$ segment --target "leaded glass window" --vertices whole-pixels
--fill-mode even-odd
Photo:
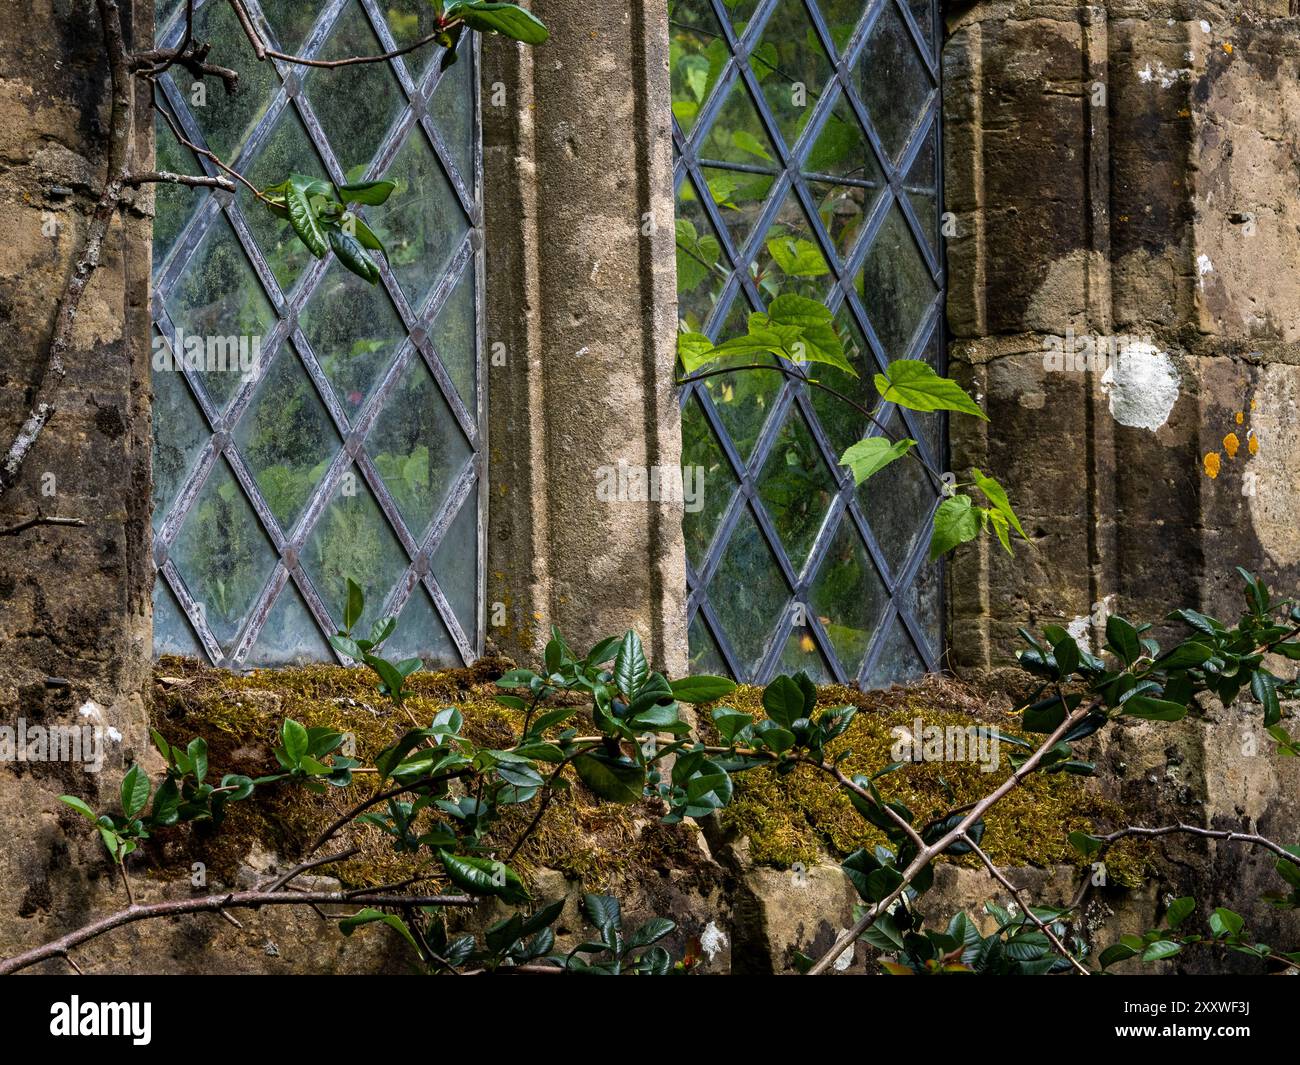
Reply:
[[[936,0],[669,0],[674,124],[679,314],[684,327],[720,340],[744,331],[746,316],[783,291],[823,300],[832,311],[858,377],[819,365],[815,378],[871,408],[879,401],[871,377],[895,358],[924,358],[943,372],[938,6]],[[773,373],[744,372],[715,377],[683,389],[684,465],[703,469],[703,505],[685,516],[692,668],[762,682],[778,671],[805,669],[815,678],[880,686],[936,667],[941,653],[942,565],[927,562],[928,537],[941,488],[918,462],[896,462],[858,488],[837,459],[850,444],[877,429],[853,408],[805,383]],[[943,418],[885,407],[879,419],[918,441],[931,468],[943,469],[946,427]]]
[[[458,61],[443,72],[438,49],[426,48],[380,63],[325,69],[256,60],[227,2],[198,0],[195,33],[213,44],[212,58],[242,72],[237,93],[197,85],[178,67],[160,78],[159,102],[191,142],[211,149],[260,188],[284,180],[291,171],[341,182],[384,177],[398,186],[385,205],[360,211],[388,248],[379,283],[371,287],[329,256],[319,262],[245,189],[232,196],[159,185],[154,240],[154,417],[155,651],[196,655],[230,667],[335,659],[325,637],[339,627],[347,577],[366,591],[364,631],[377,616],[398,615],[400,624],[388,652],[446,665],[472,661],[482,644],[481,456],[486,414],[481,378],[482,243],[476,37],[466,34]],[[247,0],[247,6],[278,51],[323,59],[388,52],[426,35],[431,6],[423,0]],[[206,159],[195,159],[160,118],[157,127],[158,169],[216,174]],[[183,34],[183,3],[159,0],[157,41],[172,46]]]

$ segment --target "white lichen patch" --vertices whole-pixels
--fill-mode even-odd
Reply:
[[[1192,72],[1190,68],[1168,68],[1162,63],[1157,61],[1154,65],[1148,63],[1142,70],[1138,71],[1139,80],[1144,83],[1151,84],[1158,83],[1162,89],[1167,89],[1180,82],[1190,79]]]
[[[728,945],[727,935],[719,928],[715,922],[709,921],[700,936],[700,946],[711,962],[720,951]]]
[[[1136,342],[1121,350],[1115,360],[1102,376],[1101,387],[1108,397],[1110,413],[1121,425],[1155,431],[1166,423],[1180,394],[1180,377],[1171,357],[1148,342]]]

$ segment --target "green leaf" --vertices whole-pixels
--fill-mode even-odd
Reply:
[[[1196,906],[1195,899],[1191,897],[1180,897],[1171,903],[1165,915],[1165,921],[1168,928],[1175,929],[1185,921],[1194,911]]]
[[[1263,706],[1265,713],[1264,723],[1267,727],[1277,724],[1281,716],[1280,703],[1276,688],[1276,679],[1273,675],[1262,669],[1257,669],[1251,676],[1250,684],[1252,695]]]
[[[452,882],[466,892],[475,895],[488,895],[499,897],[508,902],[523,903],[530,899],[519,875],[508,866],[501,862],[481,857],[453,855],[445,850],[440,850],[439,858]]]
[[[123,778],[120,788],[120,796],[124,816],[131,820],[144,810],[151,792],[151,784],[147,774],[137,765],[132,765]]]
[[[326,236],[312,207],[305,187],[296,175],[290,180],[284,194],[290,222],[293,229],[303,243],[316,258],[323,258],[328,250]]]
[[[1135,695],[1124,701],[1120,709],[1124,715],[1143,719],[1173,722],[1181,720],[1188,714],[1188,706],[1179,703],[1140,695]]]
[[[1093,836],[1079,831],[1071,831],[1068,836],[1069,843],[1085,857],[1090,857],[1101,849],[1103,841]]]
[[[945,499],[936,512],[931,539],[929,556],[932,562],[959,545],[978,538],[980,530],[979,514],[974,510],[970,496],[958,495]]]
[[[681,702],[692,704],[706,704],[726,696],[736,689],[736,683],[726,678],[708,675],[694,675],[671,682],[670,687],[674,698]]]
[[[986,476],[977,468],[973,468],[972,475],[976,485],[993,506],[994,510],[1012,526],[1022,539],[1028,540],[1020,520],[1011,506],[1006,491],[995,478]]]
[[[208,752],[206,740],[196,737],[187,746],[186,755],[197,782],[201,784],[205,779],[208,768]]]
[[[584,909],[592,924],[603,933],[607,930],[620,930],[622,926],[621,906],[618,900],[612,896],[589,893],[584,896]]]
[[[1141,645],[1140,638],[1135,627],[1121,616],[1111,614],[1107,619],[1106,626],[1107,646],[1127,665],[1132,665],[1141,654]]]
[[[909,438],[894,442],[883,436],[873,436],[864,439],[850,446],[841,457],[839,464],[851,468],[856,485],[860,485],[873,475],[893,462],[905,456],[912,447],[916,445],[916,441]]]
[[[887,374],[876,374],[874,380],[881,399],[917,411],[951,410],[974,415],[988,421],[987,415],[956,382],[939,376],[929,362],[903,359],[890,362]]]
[[[350,271],[372,285],[378,281],[380,276],[378,266],[367,253],[358,239],[338,227],[331,227],[328,231],[329,244],[341,263]]]
[[[1122,961],[1127,960],[1137,955],[1138,951],[1126,944],[1118,943],[1104,950],[1099,957],[1099,962],[1103,969]]]
[[[282,726],[282,742],[287,756],[292,765],[299,765],[309,749],[309,741],[307,729],[297,721],[286,718]]]
[[[818,301],[792,293],[784,293],[771,301],[765,315],[757,316],[782,329],[798,329],[798,336],[793,342],[793,355],[802,361],[830,365],[854,377],[858,377],[858,371],[846,358],[842,342],[835,328],[833,315],[825,305]]]
[[[811,241],[786,235],[779,235],[769,239],[766,243],[767,251],[780,269],[786,274],[792,277],[818,277],[829,273],[829,267],[819,247]]]
[[[649,668],[640,639],[635,631],[629,630],[622,640],[614,664],[614,679],[621,692],[630,698],[635,697],[649,676]]]
[[[396,187],[395,183],[389,180],[373,180],[338,185],[339,199],[346,203],[358,203],[372,206],[384,204]]]
[[[806,716],[804,692],[795,680],[788,676],[780,675],[764,688],[762,699],[763,705],[768,717],[788,731],[795,721]]]
[[[60,795],[59,799],[91,820],[96,821],[98,816],[94,810],[85,802],[81,799],[73,796],[65,795]]]
[[[419,953],[418,944],[405,922],[395,914],[386,913],[372,908],[367,908],[340,921],[338,926],[343,935],[350,936],[357,928],[374,923],[384,924],[398,932]]]
[[[573,764],[581,780],[600,797],[612,802],[623,804],[635,803],[642,798],[645,780],[645,768],[631,762],[615,759],[605,751],[595,750],[575,758]]]
[[[1244,925],[1244,919],[1238,914],[1233,911],[1221,907],[1215,909],[1209,920],[1210,929],[1217,938],[1226,935],[1234,936],[1240,933]]]
[[[693,373],[717,358],[715,344],[704,334],[692,332],[684,332],[677,335],[677,348],[678,356],[687,374]]]
[[[473,0],[469,2],[454,3],[447,8],[446,15],[448,19],[461,18],[470,29],[485,33],[495,33],[529,45],[540,45],[549,39],[549,32],[544,24],[529,12],[514,4]]]
[[[351,578],[346,578],[347,599],[344,611],[344,628],[349,634],[361,618],[364,608],[364,593],[361,587]]]

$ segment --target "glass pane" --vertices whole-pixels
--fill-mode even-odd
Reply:
[[[836,491],[836,484],[821,457],[812,436],[797,411],[792,410],[783,426],[758,481],[759,493],[796,572],[802,569],[825,518]]]
[[[930,653],[937,661],[942,655],[944,619],[942,607],[942,561],[931,562],[925,560],[904,595],[904,602],[927,639]]]
[[[160,573],[156,578],[152,596],[153,612],[154,652],[156,656],[173,655],[200,658],[204,657],[204,653],[190,623],[181,609],[164,577]]]
[[[343,476],[333,492],[325,510],[304,547],[300,562],[336,622],[340,621],[346,597],[346,582],[349,577],[362,587],[365,597],[365,613],[357,628],[364,633],[383,614],[385,602],[407,569],[407,557],[359,471],[353,466]]]
[[[297,588],[290,578],[281,590],[271,611],[245,664],[268,667],[302,665],[310,662],[332,661],[332,652]]]
[[[437,353],[457,389],[461,399],[470,412],[474,411],[477,400],[477,364],[475,278],[472,263],[466,268],[434,320],[430,336]]]
[[[235,395],[245,377],[256,375],[263,337],[270,332],[275,320],[274,310],[229,224],[220,216],[214,220],[165,304],[179,332],[172,345],[175,355],[195,371],[215,405],[223,409]]]
[[[317,3],[305,3],[301,0],[260,0],[260,6],[282,51],[297,53],[312,28],[322,6]]]
[[[924,468],[914,459],[906,458],[891,464],[872,476],[857,489],[867,519],[895,578],[911,555],[923,534],[928,535],[928,520],[938,501],[938,492]],[[887,423],[896,438],[900,434],[900,424],[896,416]]]
[[[773,167],[777,154],[747,89],[739,78],[735,78],[717,115],[699,145],[699,155],[705,160]]]
[[[857,676],[888,601],[888,595],[850,516],[844,515],[810,593],[811,606],[825,630],[846,673],[852,678]]]
[[[403,97],[400,85],[387,63],[365,63],[336,68],[317,68],[307,76],[306,85],[308,99],[348,180],[360,180],[398,114],[402,111]],[[359,4],[350,0],[320,52],[320,58],[329,59],[378,54],[383,50]]]
[[[169,74],[187,103],[190,112],[202,132],[206,146],[228,163],[234,162],[259,121],[266,112],[280,83],[273,63],[258,61],[231,5],[227,3],[208,3],[195,13],[194,31],[195,39],[211,43],[213,60],[240,72],[236,89],[228,94],[214,78],[196,83],[190,74],[178,67],[173,67]]]
[[[245,173],[249,181],[259,189],[278,184],[295,172],[316,178],[327,178],[327,174],[294,107],[287,105],[279,117],[269,138]],[[245,186],[240,183],[237,197],[241,210],[281,289],[287,293],[313,257],[306,247],[296,236],[288,220],[275,215]]]
[[[789,635],[778,666],[780,672],[792,675],[801,671],[806,673],[816,684],[833,683],[834,677],[809,628],[796,626]]]
[[[370,285],[335,262],[313,294],[301,319],[301,327],[316,357],[350,418],[354,417],[393,360],[400,345],[406,336],[401,320],[381,284]]]
[[[796,196],[790,192],[766,233],[751,272],[768,299],[782,294],[795,293],[807,298],[820,300],[826,293],[832,270]]]
[[[889,359],[908,357],[910,340],[938,294],[938,289],[902,213],[896,204],[891,207],[869,251],[856,281],[857,290],[863,301],[872,325]]]
[[[875,362],[870,355],[866,341],[846,303],[835,316],[836,330],[843,344],[846,358],[857,371],[857,377],[831,366],[817,366],[816,380],[841,394],[837,397],[819,389],[810,389],[809,397],[837,458],[850,446],[865,436],[871,427],[870,419],[858,407],[873,411],[880,397],[874,385]],[[841,396],[853,401],[857,406],[845,401]]]
[[[185,520],[169,553],[217,641],[228,651],[274,566],[277,555],[224,459],[218,459]]]
[[[670,60],[673,114],[683,131],[689,133],[694,126],[699,113],[716,85],[729,54],[726,42],[721,33],[709,0],[669,0]]]
[[[912,679],[924,673],[925,668],[913,642],[901,622],[896,618],[890,627],[884,646],[868,681],[868,688],[882,688]]]
[[[842,54],[853,35],[867,5],[863,0],[818,0],[818,7],[827,26],[836,49]]]
[[[387,0],[381,6],[396,45],[400,48],[412,45],[426,37],[437,28],[437,10],[435,5],[427,0]],[[403,57],[409,69],[421,72],[426,71],[442,53],[436,45],[426,45]],[[452,69],[468,65],[457,63]]]
[[[682,423],[684,486],[695,493],[685,508],[683,528],[688,560],[698,569],[704,565],[705,555],[730,500],[735,482],[729,463],[708,424],[698,401],[692,400],[684,410]]]
[[[722,656],[701,615],[697,614],[689,628],[688,634],[690,661],[690,672],[694,674],[707,674],[726,677],[731,676]]]
[[[872,29],[858,67],[857,88],[887,153],[896,162],[909,140],[934,90],[910,33],[895,11],[892,3],[884,5],[881,15]]]
[[[768,639],[791,595],[773,555],[747,507],[738,522],[711,584],[710,602],[744,668],[752,673],[759,667]]]
[[[445,273],[449,261],[466,234],[470,224],[433,150],[419,129],[413,131],[384,176],[398,185],[381,210],[372,214],[372,227],[385,246],[389,263],[396,274],[409,301],[414,305],[420,304],[433,283]]]
[[[473,67],[468,45],[462,45],[463,55],[439,79],[430,104],[430,113],[464,185],[472,190],[475,179],[474,168],[475,135],[473,118],[474,90]],[[425,0],[413,0],[425,11],[430,11],[432,6]],[[436,49],[429,49],[429,63],[438,52]]]
[[[425,661],[444,665],[460,662],[460,656],[446,628],[423,587],[416,586],[399,616],[395,633],[384,646],[385,653],[389,658],[397,660],[410,657],[418,657]]]
[[[678,316],[690,331],[703,331],[731,273],[729,261],[692,180],[687,177],[678,192],[675,236],[677,276]]]
[[[932,250],[938,254],[938,233],[940,206],[938,199],[937,148],[938,125],[933,123],[908,173],[905,186],[912,206],[918,217]]]
[[[477,500],[471,496],[462,505],[432,557],[432,573],[453,611],[464,633],[471,634],[477,632],[478,515]]]
[[[249,467],[266,502],[282,529],[287,530],[295,523],[325,473],[339,443],[328,414],[294,354],[285,346],[261,383],[252,404],[235,431],[235,443]]]
[[[473,453],[423,360],[414,353],[368,437],[367,448],[409,531],[418,542],[446,498],[449,490]]]
[[[759,42],[750,53],[749,64],[787,145],[795,145],[812,115],[816,104],[826,89],[832,74],[831,64],[808,17],[802,0],[780,0],[769,17]]]
[[[181,373],[166,370],[154,373],[152,415],[155,430],[152,449],[153,465],[153,529],[157,532],[209,435],[207,422],[198,408]],[[166,346],[161,337],[155,334],[155,343]]]
[[[156,275],[187,222],[202,202],[201,197],[192,188],[166,183],[157,183],[152,186],[155,202],[155,215],[153,227],[153,268]],[[156,114],[155,119],[156,169],[177,173],[198,174],[202,172],[192,154],[176,140],[161,114]]]

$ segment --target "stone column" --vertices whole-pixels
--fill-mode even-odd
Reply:
[[[488,635],[503,651],[534,657],[555,624],[579,647],[630,627],[639,630],[657,665],[677,674],[686,668],[684,553],[680,498],[639,499],[639,477],[680,470],[680,420],[674,386],[676,313],[667,11],[663,0],[598,6],[569,0],[538,0],[533,9],[551,28],[551,41],[532,50],[497,40],[485,41],[482,79],[488,254],[489,460]]]

